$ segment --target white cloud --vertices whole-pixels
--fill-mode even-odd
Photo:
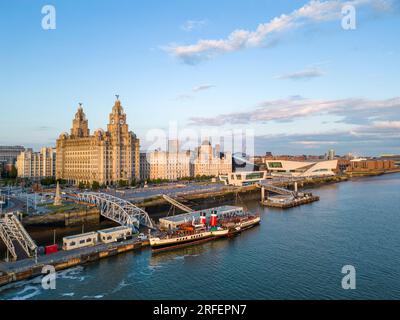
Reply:
[[[185,22],[181,27],[184,31],[190,32],[197,29],[200,29],[207,24],[207,21],[205,20],[189,20]]]
[[[166,49],[169,53],[185,62],[189,64],[193,64],[203,60],[211,58],[216,55],[248,48],[263,46],[269,35],[279,35],[285,31],[295,29],[311,23],[319,23],[327,21],[337,20],[341,18],[341,9],[344,4],[351,4],[355,6],[369,6],[379,10],[387,10],[391,4],[391,0],[354,0],[350,1],[334,0],[320,1],[322,0],[312,0],[300,8],[295,10],[288,14],[283,14],[270,20],[270,22],[259,24],[255,31],[251,31],[239,29],[234,31],[225,39],[203,39],[194,44],[188,45],[169,45]],[[190,30],[190,23],[188,27]]]
[[[305,146],[312,145],[318,145],[323,144],[332,145],[337,144],[337,141],[294,141],[290,143],[305,145]]]
[[[202,84],[204,85],[195,86],[192,90],[193,92],[197,92],[206,90],[210,89],[214,87],[214,85],[208,84]]]
[[[176,99],[177,100],[179,101],[190,100],[194,98],[194,96],[189,94],[181,94],[177,96]]]
[[[209,84],[202,84],[192,88],[191,93],[184,93],[177,96],[176,100],[180,100],[181,101],[185,100],[194,99],[196,94],[202,91],[206,91],[216,86]]]
[[[308,80],[314,78],[323,76],[325,73],[321,70],[318,68],[309,68],[307,69],[291,73],[289,73],[277,76],[276,79],[280,79],[299,80]]]
[[[334,115],[342,118],[341,122],[353,124],[370,124],[373,122],[381,121],[380,125],[398,125],[396,120],[391,123],[387,120],[400,117],[400,97],[396,97],[390,99],[380,100],[358,99],[353,98],[333,100],[317,100],[292,98],[277,100],[270,100],[262,102],[257,107],[247,111],[232,113],[218,115],[214,117],[197,117],[189,119],[191,124],[198,125],[218,126],[226,124],[240,124],[263,123],[270,121],[293,121],[296,119],[320,115]]]
[[[374,122],[374,128],[389,129],[400,129],[400,121],[378,121]]]

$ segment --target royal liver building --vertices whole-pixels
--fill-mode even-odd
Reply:
[[[66,133],[61,134],[56,145],[57,150],[56,171],[56,175],[57,179],[64,179],[71,183],[77,184],[81,182],[92,184],[95,181],[105,185],[117,184],[121,181],[131,182],[140,179],[139,148],[139,141],[134,133],[129,131],[126,121],[126,116],[118,96],[109,116],[109,123],[107,126],[107,131],[100,129],[96,130],[93,135],[90,135],[88,121],[81,105],[79,107],[75,115],[72,128],[70,134]]]

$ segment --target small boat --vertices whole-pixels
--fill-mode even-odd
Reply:
[[[261,217],[258,215],[251,215],[247,217],[240,222],[240,226],[242,231],[253,227],[261,223]]]
[[[257,225],[261,222],[261,217],[258,215],[245,215],[247,216],[237,217],[230,219],[223,220],[221,223],[222,226],[229,229],[229,236],[232,236],[242,232],[243,231],[253,227]]]

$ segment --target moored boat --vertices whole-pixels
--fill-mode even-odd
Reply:
[[[240,222],[240,226],[242,231],[253,227],[261,223],[261,217],[258,215],[254,215],[252,216],[248,216],[247,218]]]
[[[219,238],[227,236],[229,230],[221,227],[214,226],[210,228],[202,224],[198,225],[191,225],[188,224],[180,226],[180,228],[171,233],[167,234],[157,237],[152,237],[149,239],[150,245],[154,251],[169,250],[181,247],[193,245],[205,242]]]
[[[208,224],[205,213],[201,213],[197,220],[194,216],[192,222],[187,222],[180,224],[177,228],[171,229],[167,232],[157,236],[150,237],[149,241],[153,251],[169,250],[185,246],[188,246],[202,243],[223,237],[229,237],[239,233],[244,230],[248,229],[260,223],[261,217],[257,215],[248,214],[227,218],[218,219],[217,210],[212,210]]]
[[[233,219],[227,219],[221,222],[222,226],[229,229],[229,236],[232,236],[257,225],[261,222],[261,217],[258,215],[246,215],[246,216],[231,218]]]

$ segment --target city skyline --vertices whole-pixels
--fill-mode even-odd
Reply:
[[[3,116],[0,121],[0,145],[22,145],[36,149],[45,146],[54,146],[59,134],[69,129],[71,119],[79,102],[83,103],[91,131],[104,127],[107,122],[106,114],[113,103],[113,94],[119,94],[128,117],[128,123],[145,146],[146,132],[153,129],[167,129],[170,122],[176,122],[179,128],[210,129],[250,128],[255,131],[255,154],[264,154],[267,150],[277,154],[322,154],[333,148],[338,154],[375,155],[400,152],[400,99],[396,82],[400,69],[398,62],[400,49],[395,30],[399,29],[398,2],[385,0],[364,0],[350,1],[357,9],[357,26],[355,30],[343,30],[340,11],[344,1],[329,0],[325,1],[255,1],[250,4],[244,1],[231,2],[225,1],[182,4],[174,1],[159,5],[156,13],[149,2],[137,4],[126,1],[99,4],[55,1],[53,5],[57,11],[57,29],[44,31],[41,27],[41,4],[16,1],[0,12],[2,24],[7,25],[0,28],[0,37],[10,50],[1,51],[0,57],[3,62],[0,78]]]

